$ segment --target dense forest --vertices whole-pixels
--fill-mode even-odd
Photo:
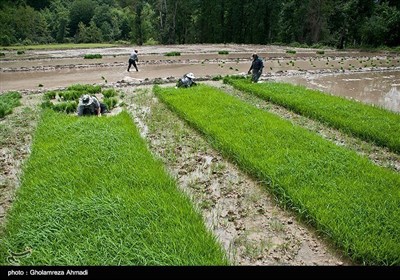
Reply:
[[[62,43],[86,43],[109,42],[143,44],[225,43],[278,44],[306,45],[310,46],[357,47],[400,46],[400,0],[146,0],[0,0],[0,45]]]

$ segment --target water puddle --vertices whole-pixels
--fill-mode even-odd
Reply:
[[[324,74],[308,74],[300,76],[290,76],[272,77],[276,81],[280,81],[287,82],[299,85],[303,85],[312,89],[316,89],[336,95],[351,98],[363,102],[380,106],[395,112],[400,112],[400,70],[395,71],[381,72],[346,73]]]

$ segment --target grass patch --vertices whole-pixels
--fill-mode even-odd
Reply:
[[[286,53],[291,54],[296,54],[296,51],[294,50],[287,50]]]
[[[164,55],[166,56],[179,56],[182,54],[179,52],[169,52]]]
[[[102,55],[100,54],[85,54],[84,57],[84,59],[101,59],[102,57]]]
[[[373,143],[377,145],[387,147],[393,151],[399,153],[400,151],[400,114],[395,113],[384,109],[341,97],[325,94],[320,91],[308,89],[303,86],[297,86],[285,83],[277,83],[273,82],[269,83],[253,84],[243,79],[234,79],[228,78],[223,81],[228,83],[240,90],[252,93],[263,99],[280,105],[297,113],[325,123],[330,126],[339,129],[345,133],[356,136],[362,139]]]
[[[324,55],[325,53],[325,51],[321,50],[319,50],[315,52],[317,53],[315,54]]]
[[[21,94],[18,92],[14,91],[10,91],[3,94],[0,94],[0,118],[2,118],[7,115],[12,113],[13,109],[14,108],[20,105]]]
[[[218,51],[218,54],[221,55],[228,55],[229,53],[229,51],[223,50],[222,51]]]
[[[179,89],[154,87],[157,96],[181,117],[204,134],[211,143],[226,156],[237,163],[241,168],[261,181],[279,198],[280,202],[294,210],[304,219],[314,225],[316,229],[328,237],[355,261],[364,264],[400,265],[400,237],[398,233],[400,228],[400,176],[395,172],[379,167],[352,151],[339,147],[315,134],[275,115],[258,109],[224,93],[220,90],[203,85],[197,87],[183,90]]]
[[[0,252],[0,261],[3,265],[13,261],[21,265],[226,265],[227,261],[223,251],[213,235],[207,230],[199,213],[195,211],[188,197],[178,190],[176,183],[166,172],[161,162],[154,159],[127,112],[108,118],[81,118],[45,110],[35,134],[31,155],[25,166],[21,186],[17,192],[15,202],[8,213],[6,226],[1,235]],[[32,252],[23,257],[8,258],[11,252],[23,252],[27,246]]]

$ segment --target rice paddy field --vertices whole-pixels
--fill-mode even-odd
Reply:
[[[79,118],[46,109],[43,114],[36,132],[31,156],[26,164],[22,184],[12,209],[9,214],[8,223],[2,238],[0,249],[0,258],[3,265],[135,265],[226,265],[227,261],[222,249],[210,232],[206,229],[201,217],[193,208],[188,198],[179,192],[173,179],[167,175],[161,163],[152,157],[129,116],[126,112],[110,118]]]
[[[271,76],[289,75],[297,56],[299,67],[315,62],[322,72],[327,70],[325,64],[332,68],[369,56],[383,62],[379,55],[352,53],[342,54],[327,50],[328,59],[309,49],[287,57],[285,48],[258,49],[259,53],[271,54],[269,72],[264,74],[261,83],[251,84],[248,79],[230,76],[248,71],[248,57],[255,46],[161,46],[143,47],[140,72],[126,74],[126,54],[130,48],[104,49],[90,49],[64,50],[26,50],[26,54],[14,55],[14,50],[6,51],[1,71],[3,89],[0,95],[0,265],[5,266],[86,266],[164,266],[323,265],[400,266],[400,118],[398,113],[311,89],[272,81]],[[100,117],[76,117],[78,97],[85,93],[94,94],[108,106],[110,112]],[[176,79],[189,70],[199,74],[198,86],[186,89],[174,88]],[[364,67],[360,71],[385,71],[398,67],[398,57],[389,53],[381,69]],[[88,52],[100,53],[102,62],[81,62]],[[182,53],[181,58],[164,55],[173,52]]]
[[[155,88],[157,96],[180,116],[203,133],[214,146],[252,175],[262,181],[267,189],[276,194],[282,203],[291,208],[327,235],[340,247],[357,261],[367,264],[395,265],[399,263],[400,249],[399,245],[400,214],[398,205],[400,201],[400,174],[376,166],[353,152],[339,147],[302,128],[239,101],[214,88],[202,86],[186,90],[178,90],[174,88]]]

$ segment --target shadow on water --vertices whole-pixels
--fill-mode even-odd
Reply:
[[[389,72],[353,73],[333,74],[318,74],[299,76],[274,77],[274,80],[283,82],[287,82],[299,85],[303,85],[309,88],[316,89],[336,95],[351,98],[363,102],[386,108],[387,109],[396,112],[400,112],[400,71],[391,71]]]

